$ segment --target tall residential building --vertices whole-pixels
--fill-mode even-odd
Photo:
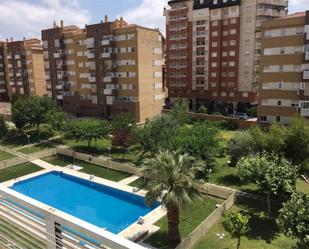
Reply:
[[[189,100],[191,109],[197,108],[201,105],[206,105],[210,111],[219,111],[223,113],[233,113],[237,107],[241,110],[257,101],[257,87],[259,80],[259,67],[261,39],[261,25],[263,21],[287,15],[288,0],[169,0],[169,7],[165,9],[167,39],[166,43],[167,51],[167,84],[169,91],[169,97],[171,101],[176,98],[183,98]]]
[[[262,30],[261,69],[258,114],[259,121],[266,122],[275,122],[288,123],[292,117],[299,114],[305,118],[309,118],[309,11],[290,15],[286,17],[263,23]]]
[[[33,39],[18,41],[13,41],[12,39],[4,42],[0,42],[0,96],[1,100],[9,100],[14,93],[22,95],[35,95],[42,96],[46,94],[46,88],[44,67],[43,52],[41,41],[37,39]]]
[[[76,115],[87,116],[101,116],[106,118],[119,113],[131,113],[138,122],[142,122],[147,118],[153,117],[161,112],[165,97],[162,82],[163,38],[160,31],[135,25],[128,25],[122,18],[111,23],[106,16],[105,21],[97,24],[87,25],[82,29],[75,26],[64,26],[62,20],[60,26],[55,25],[52,29],[43,30],[42,34],[48,95],[57,101],[66,111]]]

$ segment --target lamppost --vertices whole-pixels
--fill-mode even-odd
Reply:
[[[31,135],[27,134],[26,135],[28,141],[28,145],[32,144],[30,142],[30,136]]]
[[[213,169],[207,169],[208,177],[208,182],[210,182],[210,177],[212,170]]]

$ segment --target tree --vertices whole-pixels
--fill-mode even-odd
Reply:
[[[59,109],[53,109],[46,113],[45,117],[46,121],[50,126],[52,130],[57,131],[59,132],[63,130],[64,127],[68,120],[67,118],[67,114],[61,110]]]
[[[8,132],[8,128],[6,123],[3,117],[4,116],[0,116],[0,137],[2,137],[6,136]]]
[[[229,212],[224,215],[223,224],[223,225],[227,232],[229,232],[232,238],[237,238],[237,249],[241,248],[240,247],[241,237],[245,235],[246,235],[249,230],[249,223],[250,217],[247,215],[240,212]]]
[[[163,148],[167,148],[174,136],[176,136],[177,130],[180,125],[177,119],[171,115],[164,114],[155,117],[150,120],[146,120],[146,121],[143,127],[138,127],[135,132],[135,136],[137,140],[143,149],[143,154],[150,152],[154,154]]]
[[[179,100],[176,100],[172,108],[172,111],[171,111],[167,114],[173,116],[175,120],[176,120],[181,124],[185,124],[189,122],[190,120],[189,115],[188,117],[189,109],[189,105],[187,101],[185,100],[177,99]]]
[[[298,248],[309,248],[309,195],[304,193],[294,193],[289,200],[284,204],[282,208],[279,212],[279,216],[277,220],[277,224],[278,224],[282,232],[284,232],[287,236],[291,236],[293,238],[297,239]]]
[[[184,126],[175,131],[176,133],[171,140],[171,143],[167,145],[166,149],[173,150],[178,150],[183,153],[187,153],[194,157],[201,159],[206,162],[207,166],[211,166],[214,161],[215,156],[218,154],[220,145],[220,135],[219,130],[216,126],[209,122],[199,122],[194,124],[191,126]]]
[[[198,110],[198,114],[199,113],[207,114],[208,113],[208,109],[203,105],[201,105]]]
[[[65,135],[65,137],[69,139],[73,139],[77,141],[87,141],[88,145],[88,147],[91,147],[91,141],[99,139],[106,138],[110,131],[110,126],[108,122],[106,121],[101,120],[97,119],[86,119],[82,120],[75,120],[68,123],[64,131]]]
[[[248,181],[257,184],[258,189],[262,192],[267,193],[268,205],[268,211],[269,217],[271,214],[271,201],[272,195],[278,197],[282,200],[286,200],[295,190],[296,182],[298,174],[298,168],[292,165],[289,161],[274,154],[260,153],[262,154],[252,155],[242,158],[237,164],[237,173],[242,181]]]
[[[195,180],[197,171],[199,171],[204,164],[199,161],[197,161],[192,157],[187,154],[180,154],[179,152],[165,151],[160,151],[153,159],[149,159],[144,162],[144,169],[145,177],[149,179],[148,185],[150,189],[146,195],[146,202],[150,205],[156,200],[160,199],[163,206],[167,209],[168,229],[168,240],[171,245],[175,245],[181,243],[181,238],[179,230],[179,208],[191,202],[193,198],[199,196],[199,193],[197,189],[197,184]]]
[[[112,140],[112,144],[115,146],[120,146],[122,150],[123,159],[124,159],[124,155],[126,150],[131,144],[133,140],[133,133],[136,127],[136,122],[134,118],[133,119],[131,115],[121,114],[123,115],[118,115],[113,117],[112,122],[112,133],[113,137]]]
[[[287,135],[285,141],[286,146],[285,151],[286,157],[292,161],[294,165],[299,165],[303,168],[300,169],[303,171],[305,164],[309,157],[309,125],[305,119],[296,117],[298,118],[294,118],[288,130]]]
[[[23,99],[19,99],[13,103],[12,106],[12,121],[15,125],[19,132],[22,132],[22,130],[28,123],[28,116],[29,108],[26,107]]]
[[[252,137],[248,132],[240,131],[241,132],[237,132],[234,137],[230,140],[229,145],[229,153],[231,157],[231,163],[234,167],[236,165],[240,158],[244,157],[252,153],[252,147],[251,149],[252,141]]]

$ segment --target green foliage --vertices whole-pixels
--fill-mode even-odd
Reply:
[[[63,130],[65,125],[68,121],[68,118],[66,113],[60,110],[55,109],[48,111],[45,116],[46,120],[46,121],[50,126],[53,131],[59,131]]]
[[[257,117],[257,107],[252,107],[246,111],[246,112],[249,117]]]
[[[220,134],[219,130],[216,126],[209,122],[199,122],[194,124],[191,126],[186,126],[179,128],[171,141],[171,143],[166,147],[171,150],[178,150],[183,153],[187,153],[194,157],[201,159],[206,162],[207,166],[210,167],[214,161],[219,152],[220,143]]]
[[[220,124],[221,128],[225,130],[229,130],[234,131],[239,129],[238,120],[232,119],[225,119],[221,121]]]
[[[199,113],[207,114],[208,113],[208,109],[203,105],[201,105],[198,110],[198,114]]]
[[[150,205],[156,200],[161,199],[161,204],[166,207],[168,219],[168,236],[170,244],[176,244],[180,243],[179,222],[179,208],[184,206],[192,201],[194,198],[199,196],[199,191],[197,190],[196,173],[203,167],[203,163],[195,160],[195,159],[187,154],[180,154],[179,152],[167,151],[160,151],[153,159],[149,159],[144,162],[144,169],[145,177],[149,179],[148,185],[149,189],[145,198],[146,202]]]
[[[8,128],[6,123],[3,117],[1,115],[0,118],[0,137],[2,137],[6,136],[8,132]]]
[[[185,124],[189,122],[190,121],[190,117],[188,115],[189,109],[189,105],[187,101],[185,100],[178,99],[174,104],[171,111],[167,114],[170,115],[181,124]]]
[[[147,120],[143,127],[138,127],[135,132],[135,136],[140,145],[142,146],[144,153],[149,152],[153,154],[157,152],[162,148],[168,147],[167,145],[171,143],[171,141],[176,134],[176,130],[180,127],[180,123],[176,120],[174,116],[170,115],[164,115],[166,114],[155,117],[151,120]]]
[[[282,208],[279,212],[280,213],[277,222],[280,228],[286,235],[291,237],[297,239],[298,248],[303,248],[301,249],[309,248],[309,195],[304,193],[295,193],[291,196],[290,200],[285,203]]]
[[[55,106],[51,99],[46,97],[32,96],[27,97],[19,98],[12,104],[12,120],[16,126],[20,131],[27,125],[31,126],[35,125],[38,132],[40,124],[46,122],[46,114],[51,110],[55,108]]]
[[[237,173],[241,180],[247,182],[255,183],[260,191],[266,193],[270,193],[277,196],[282,200],[286,200],[296,189],[296,182],[298,174],[298,168],[292,165],[289,161],[274,154],[260,153],[262,154],[252,155],[242,158],[237,164]]]
[[[96,119],[85,119],[81,120],[75,120],[68,123],[64,130],[65,137],[68,139],[73,139],[77,141],[87,141],[88,143],[88,147],[90,147],[93,140],[99,140],[97,139],[107,138],[108,135],[111,129],[110,130],[110,125],[107,121]]]
[[[240,131],[242,132],[237,132],[237,134],[230,140],[229,145],[229,153],[231,156],[231,164],[235,166],[239,159],[252,153],[251,143],[252,144],[253,143],[252,138],[252,136],[247,132]]]
[[[136,125],[136,121],[131,115],[127,114],[118,114],[120,115],[113,116],[112,121],[112,130],[114,130],[126,128],[134,129]]]
[[[238,239],[237,248],[237,249],[240,247],[240,243],[241,237],[246,235],[248,233],[249,229],[249,223],[250,217],[247,215],[243,213],[239,212],[229,212],[224,215],[223,224],[224,227],[226,231],[230,233],[231,237],[236,238]]]
[[[308,121],[307,121],[302,118],[294,118],[289,129],[288,130],[285,142],[286,144],[286,148],[285,153],[287,158],[291,160],[295,165],[301,165],[302,167],[302,171],[306,171],[304,169],[309,157],[309,126]]]

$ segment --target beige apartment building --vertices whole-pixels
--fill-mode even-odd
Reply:
[[[42,35],[47,86],[47,94],[54,99],[68,112],[78,116],[101,116],[107,118],[120,113],[128,113],[133,115],[139,123],[160,113],[163,106],[165,97],[163,85],[162,70],[164,40],[160,32],[155,29],[151,29],[135,25],[129,25],[122,19],[111,22],[106,15],[104,22],[96,24],[86,25],[84,29],[76,26],[64,26],[63,20],[58,27],[55,23],[53,28],[42,31]]]
[[[12,39],[4,42],[0,42],[0,96],[1,100],[10,100],[14,93],[22,95],[35,95],[42,96],[46,94],[46,89],[43,54],[43,50],[40,39],[31,39],[19,41],[13,41]]]
[[[258,114],[259,121],[264,122],[275,122],[288,123],[294,115],[300,115],[309,119],[309,11],[298,13],[292,14],[286,17],[277,19],[263,23],[262,30],[261,66]]]
[[[189,100],[191,109],[198,109],[200,105],[205,105],[211,111],[226,113],[233,113],[238,109],[239,111],[257,103],[257,92],[259,80],[259,70],[261,43],[261,26],[263,21],[285,16],[287,12],[288,0],[170,0],[165,10],[167,36],[166,40],[167,66],[167,84],[169,91],[169,97],[172,103],[174,99],[181,98]]]

